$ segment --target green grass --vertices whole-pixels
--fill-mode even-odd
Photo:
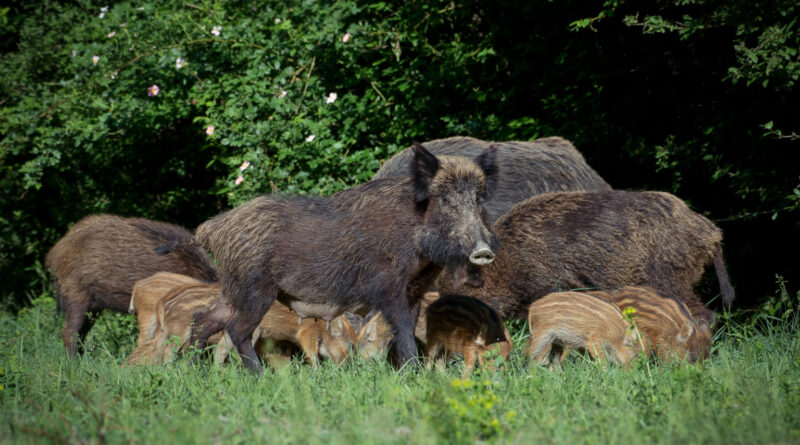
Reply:
[[[136,340],[131,317],[109,313],[100,318],[87,342],[87,354],[77,359],[67,360],[58,335],[63,319],[55,314],[53,299],[41,298],[17,315],[0,311],[0,442],[43,442],[230,443],[260,441],[274,443],[408,443],[470,442],[646,443],[787,443],[800,441],[800,342],[795,315],[789,321],[765,316],[750,324],[725,321],[716,339],[712,358],[700,365],[639,363],[629,369],[613,368],[606,371],[578,354],[570,357],[563,372],[552,372],[536,367],[526,371],[519,353],[526,332],[517,325],[515,352],[503,370],[493,375],[477,373],[468,381],[459,380],[461,365],[452,365],[445,375],[418,369],[398,373],[382,362],[356,361],[338,368],[327,363],[315,369],[296,361],[254,377],[237,363],[219,367],[204,363],[194,367],[182,360],[165,367],[120,367]]]

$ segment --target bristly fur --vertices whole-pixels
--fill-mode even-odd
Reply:
[[[550,137],[527,141],[492,142],[466,137],[452,137],[424,143],[426,149],[437,156],[461,156],[473,159],[492,146],[496,148],[495,167],[503,174],[488,175],[487,189],[494,190],[484,203],[491,224],[510,210],[515,204],[535,195],[558,191],[597,191],[612,189],[585,161],[583,157],[568,140],[558,137]],[[409,166],[412,161],[414,151],[413,146],[403,150],[384,163],[372,179],[402,178],[411,177]],[[496,185],[492,184],[491,176],[496,180]]]
[[[557,292],[548,294],[530,305],[528,312],[530,338],[526,354],[530,362],[552,368],[560,368],[566,354],[571,349],[588,352],[592,358],[599,359],[612,364],[625,365],[631,361],[639,350],[638,337],[617,307],[591,294],[578,292]]]
[[[140,218],[127,218],[111,215],[102,214],[87,216],[76,223],[55,245],[46,256],[46,265],[55,277],[59,305],[66,313],[66,321],[61,334],[69,354],[74,355],[77,351],[77,336],[83,338],[92,325],[85,315],[107,309],[123,312],[128,310],[132,289],[135,282],[161,271],[176,272],[212,282],[216,277],[215,267],[203,250],[191,244],[192,234],[179,226]],[[160,246],[173,244],[180,246],[170,253],[161,255],[154,251]]]
[[[518,204],[492,226],[500,242],[495,261],[479,270],[467,269],[473,285],[466,285],[464,270],[448,267],[438,282],[440,291],[475,296],[490,304],[506,319],[525,317],[530,303],[553,291],[585,288],[612,289],[628,285],[647,286],[670,292],[687,305],[694,318],[704,320],[713,327],[714,313],[706,308],[695,294],[693,288],[712,259],[721,252],[722,232],[711,221],[689,209],[683,201],[668,193],[654,192],[608,191],[604,192],[564,192],[539,195]],[[722,280],[726,275],[718,273]]]
[[[197,338],[202,347],[208,334],[224,325],[243,357],[253,357],[246,364],[254,370],[260,370],[254,352],[245,341],[275,298],[302,315],[330,320],[346,311],[364,314],[373,309],[379,310],[391,325],[400,359],[404,363],[415,355],[413,332],[418,301],[445,263],[465,262],[478,243],[492,244],[492,238],[476,196],[485,190],[485,174],[475,163],[465,158],[435,158],[422,147],[416,146],[416,174],[402,180],[371,181],[325,198],[317,197],[262,196],[209,220],[198,228],[196,237],[218,260],[225,308],[204,314],[197,321]],[[420,199],[425,200],[424,212],[419,208]]]
[[[627,286],[623,288],[606,291],[588,291],[589,294],[600,297],[614,304],[621,310],[632,306],[636,311],[633,317],[637,327],[643,335],[644,349],[657,355],[663,360],[678,358],[694,362],[708,358],[711,341],[710,327],[705,321],[695,322],[685,304],[664,292],[652,288]]]

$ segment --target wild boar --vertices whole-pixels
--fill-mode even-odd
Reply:
[[[477,297],[497,310],[504,319],[526,317],[530,303],[553,291],[587,288],[610,289],[631,285],[667,289],[688,306],[693,317],[713,327],[715,315],[694,294],[693,286],[699,281],[707,264],[713,261],[719,281],[724,303],[729,304],[735,298],[722,257],[722,232],[711,221],[689,209],[684,202],[671,194],[659,192],[609,191],[605,192],[561,192],[535,196],[517,205],[492,226],[501,246],[494,262],[480,269],[448,267],[438,283],[440,292],[455,293]]]
[[[191,285],[204,284],[200,280],[184,275],[167,272],[159,272],[147,278],[138,281],[134,284],[128,312],[137,315],[137,322],[139,330],[137,348],[152,340],[158,325],[157,321],[156,306],[158,301],[170,293],[173,289],[183,285]]]
[[[588,352],[593,359],[600,359],[604,364],[627,365],[641,349],[637,332],[628,322],[617,307],[598,297],[583,292],[556,292],[547,295],[530,305],[528,318],[530,333],[530,338],[526,353],[529,365],[534,363],[554,369],[560,369],[569,349]]]
[[[196,237],[218,260],[223,293],[221,304],[197,317],[192,342],[203,348],[210,334],[225,328],[249,369],[260,373],[261,368],[248,339],[276,298],[302,317],[314,317],[329,321],[348,311],[364,315],[373,310],[380,311],[391,327],[400,363],[417,362],[414,335],[419,300],[445,264],[468,262],[481,266],[492,261],[494,243],[481,202],[491,191],[496,178],[495,149],[491,146],[473,161],[460,157],[436,157],[417,143],[410,165],[411,178],[370,181],[327,197],[285,196],[262,196],[211,219],[197,228]]]
[[[92,317],[87,318],[87,313],[96,313],[105,309],[123,312],[128,310],[134,283],[161,271],[178,273],[207,281],[216,281],[216,272],[214,266],[203,250],[191,243],[192,234],[179,226],[140,218],[126,218],[105,214],[87,216],[76,223],[54,246],[47,254],[45,264],[55,277],[56,298],[59,312],[66,312],[66,321],[61,333],[66,349],[71,356],[77,353],[78,339],[83,340],[93,324]]]
[[[338,364],[344,363],[351,353],[356,341],[356,334],[347,318],[343,315],[336,318],[329,322],[307,318],[300,320],[295,313],[281,303],[276,302],[270,308],[262,319],[257,330],[258,334],[252,338],[254,342],[267,339],[277,342],[288,342],[300,347],[305,357],[311,364],[316,366],[321,356]],[[229,337],[225,336],[217,346],[216,359],[218,363],[224,361],[233,346]]]
[[[691,316],[686,305],[663,292],[652,288],[627,286],[623,288],[609,291],[588,291],[590,293],[614,304],[622,311],[631,306],[636,310],[633,319],[642,336],[645,351],[654,353],[663,360],[678,358],[693,362],[699,361],[708,357],[711,341],[710,327],[703,319],[696,323]]]
[[[426,310],[426,330],[428,365],[429,370],[435,359],[439,368],[443,368],[444,360],[451,356],[462,356],[465,361],[465,374],[471,372],[474,368],[476,357],[481,366],[485,365],[484,352],[497,345],[506,343],[498,349],[506,360],[511,349],[511,336],[496,312],[488,305],[475,298],[453,295],[444,295],[431,303]]]
[[[587,163],[579,151],[568,141],[560,137],[550,137],[527,141],[489,142],[467,137],[453,137],[425,142],[426,148],[437,156],[443,155],[460,156],[472,158],[478,155],[489,146],[493,145],[498,149],[497,163],[502,175],[498,177],[495,191],[484,203],[491,224],[510,210],[515,204],[535,195],[558,191],[597,191],[612,189]],[[406,148],[384,163],[372,179],[401,178],[409,175],[407,165],[413,154],[413,148]]]
[[[379,357],[383,355],[388,351],[390,343],[393,337],[391,328],[383,316],[380,312],[376,312],[373,316],[369,317],[358,332],[356,342],[358,353],[361,358],[366,359],[373,357]]]

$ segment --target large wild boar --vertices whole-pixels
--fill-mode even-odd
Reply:
[[[708,357],[711,341],[710,327],[704,321],[694,322],[685,304],[662,292],[652,288],[627,286],[623,288],[609,291],[589,291],[590,294],[615,304],[621,311],[632,306],[636,311],[632,318],[643,336],[644,348],[648,353],[652,352],[663,360],[678,358],[693,362],[699,361]]]
[[[605,192],[562,192],[535,196],[517,205],[492,226],[501,246],[493,263],[482,268],[448,268],[438,282],[441,292],[474,296],[491,305],[506,319],[526,317],[529,304],[553,291],[585,288],[612,289],[629,285],[666,289],[689,307],[692,316],[714,326],[714,313],[706,308],[694,293],[693,287],[700,280],[706,265],[713,261],[718,276],[724,304],[729,304],[735,298],[723,263],[721,230],[704,217],[690,210],[683,201],[668,193],[656,192],[609,191]]]
[[[87,216],[76,223],[55,245],[46,256],[46,266],[54,274],[57,303],[60,311],[66,312],[66,321],[61,333],[66,348],[71,356],[77,352],[78,336],[83,339],[93,323],[87,313],[96,313],[105,309],[123,312],[128,310],[134,283],[161,271],[175,272],[207,281],[216,281],[216,273],[213,264],[202,249],[191,243],[192,234],[179,226],[140,218],[125,218],[113,215],[102,214]]]
[[[530,305],[528,315],[530,338],[526,353],[529,364],[534,363],[554,369],[559,369],[570,349],[589,353],[591,358],[618,365],[627,365],[641,349],[638,334],[631,326],[617,307],[598,297],[583,292],[555,292],[547,295]]]
[[[490,306],[475,298],[455,295],[443,295],[428,306],[425,312],[428,368],[436,361],[439,369],[443,369],[444,360],[452,356],[462,356],[465,362],[465,375],[473,370],[476,358],[481,366],[485,366],[484,352],[496,347],[501,355],[507,359],[511,349],[510,334],[497,314]]]
[[[194,339],[202,348],[211,333],[224,328],[238,348],[244,364],[260,373],[261,367],[248,339],[275,299],[292,308],[300,317],[314,317],[329,321],[346,311],[364,314],[373,310],[380,311],[392,328],[399,363],[416,362],[414,331],[419,300],[444,265],[470,262],[476,265],[488,264],[494,259],[493,240],[481,202],[490,193],[497,174],[494,148],[490,147],[472,161],[462,157],[434,156],[417,143],[410,164],[410,178],[369,181],[326,198],[299,196],[262,196],[209,220],[197,229],[196,237],[218,259],[223,295],[221,303],[196,318]]]
[[[493,144],[498,150],[497,163],[502,175],[498,177],[495,190],[484,204],[491,223],[510,210],[515,204],[535,195],[558,191],[577,191],[610,190],[611,188],[585,161],[580,152],[568,141],[560,137],[550,137],[527,141],[489,142],[467,137],[453,137],[426,142],[424,146],[435,155],[447,155],[473,158]],[[412,149],[408,147],[384,163],[373,179],[401,178],[409,175],[407,165],[413,155]]]

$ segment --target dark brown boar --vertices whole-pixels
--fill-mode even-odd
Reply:
[[[214,266],[203,250],[191,243],[191,233],[176,225],[139,218],[125,218],[113,215],[102,214],[88,216],[78,221],[55,245],[46,256],[46,266],[54,275],[58,309],[66,313],[66,321],[61,333],[66,348],[71,356],[77,352],[78,336],[83,339],[93,323],[86,313],[96,313],[105,309],[123,312],[128,310],[134,283],[161,271],[174,272],[212,282],[217,278]]]
[[[346,311],[363,314],[376,310],[381,312],[392,328],[399,363],[416,362],[414,328],[420,298],[444,265],[466,262],[482,265],[493,261],[493,242],[485,212],[480,203],[490,191],[497,173],[494,148],[489,148],[473,161],[460,157],[435,157],[417,143],[410,165],[411,178],[371,181],[327,197],[294,197],[262,196],[209,220],[198,228],[196,235],[219,262],[219,274],[223,289],[222,304],[198,316],[195,323],[198,346],[203,347],[210,333],[225,328],[249,368],[260,373],[261,368],[248,339],[276,298],[302,317],[314,317],[329,321]]]
[[[688,306],[693,317],[713,327],[714,313],[706,308],[694,293],[693,286],[700,280],[706,265],[713,261],[719,280],[724,303],[728,304],[735,298],[722,259],[721,230],[704,217],[692,211],[679,199],[668,193],[654,192],[608,191],[604,192],[563,192],[535,196],[517,205],[493,225],[493,231],[499,239],[501,246],[493,263],[481,269],[449,267],[439,282],[440,291],[474,296],[490,304],[506,319],[525,317],[530,303],[550,292],[584,288],[612,289],[629,285],[667,289]]]
[[[485,365],[484,352],[502,343],[506,343],[505,347],[498,348],[507,360],[510,349],[510,335],[498,315],[490,306],[475,298],[455,295],[443,295],[428,306],[425,312],[428,365],[429,370],[435,359],[438,368],[442,369],[446,359],[451,356],[462,356],[465,361],[465,374],[473,370],[476,358],[481,366]]]
[[[695,322],[685,304],[661,291],[652,288],[627,286],[623,288],[609,291],[593,291],[587,292],[615,304],[621,311],[632,306],[636,311],[633,317],[634,322],[642,334],[645,350],[654,354],[664,360],[676,358],[697,362],[708,357],[711,341],[710,327],[703,321]]]
[[[558,292],[548,294],[530,305],[528,315],[530,338],[526,353],[529,364],[534,363],[554,369],[560,369],[565,357],[570,349],[586,352],[594,359],[599,359],[605,364],[627,365],[641,349],[637,332],[628,322],[617,307],[598,297],[583,292]]]
[[[152,340],[158,325],[157,321],[156,304],[174,289],[182,285],[203,284],[200,280],[184,275],[167,272],[159,272],[134,284],[128,312],[137,315],[137,323],[139,330],[139,335],[137,343],[137,348]]]
[[[489,146],[493,145],[498,148],[497,163],[502,174],[498,176],[495,191],[484,204],[491,223],[510,210],[515,204],[535,195],[558,191],[591,191],[610,190],[611,188],[592,168],[588,166],[580,152],[568,141],[560,137],[550,137],[527,141],[489,142],[467,137],[453,137],[425,142],[425,147],[435,155],[448,155],[472,158],[478,155]],[[409,174],[407,165],[414,153],[410,147],[400,152],[384,163],[373,179],[400,178],[405,177]]]

